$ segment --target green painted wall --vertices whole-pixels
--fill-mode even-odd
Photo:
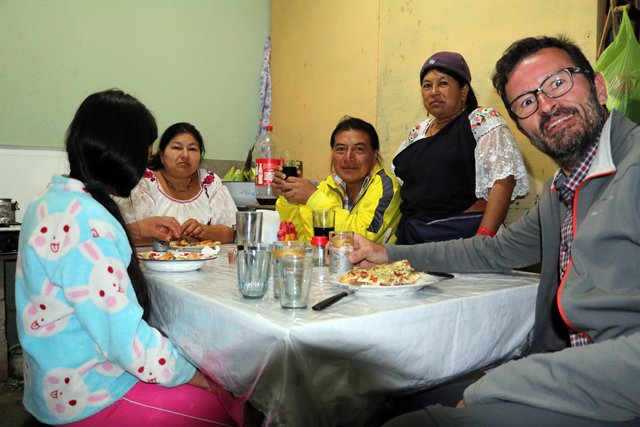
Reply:
[[[0,0],[0,145],[62,147],[65,130],[82,100],[90,93],[116,86],[135,95],[156,115],[160,133],[175,121],[190,121],[201,131],[205,140],[208,158],[243,159],[257,132],[259,87],[263,50],[270,24],[270,0]]]

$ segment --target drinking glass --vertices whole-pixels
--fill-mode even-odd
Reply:
[[[352,264],[348,259],[348,255],[353,251],[354,239],[354,231],[340,231],[336,232],[332,231],[329,236],[329,242],[327,246],[330,258],[330,274],[344,274],[352,268]]]
[[[335,210],[313,210],[312,213],[312,219],[314,231],[314,236],[325,236],[329,239],[329,233],[334,231],[335,219]]]
[[[245,249],[237,250],[237,265],[238,285],[240,291],[244,298],[260,299],[266,294],[268,287],[268,283],[271,263],[272,249],[271,244],[256,244],[246,246]]]
[[[298,241],[277,241],[273,243],[273,252],[272,256],[273,266],[273,283],[274,297],[279,299],[282,280],[282,274],[280,260],[287,255],[293,255],[304,256],[307,250],[307,246],[304,242]]]
[[[286,177],[285,179],[291,176],[292,177],[298,177],[297,165],[295,160],[285,160],[282,168],[282,172],[285,173]]]
[[[237,245],[239,249],[243,249],[245,245],[252,245],[260,242],[262,230],[262,212],[244,211],[236,212],[236,235]]]
[[[290,255],[282,256],[280,263],[282,278],[280,293],[280,305],[284,308],[303,308],[307,307],[312,276],[313,266],[313,258],[311,254],[295,255]]]

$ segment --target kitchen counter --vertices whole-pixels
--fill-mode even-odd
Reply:
[[[0,381],[6,380],[8,376],[9,356],[9,347],[18,343],[16,324],[16,314],[14,297],[15,273],[17,253],[4,253],[0,254],[0,280],[2,280],[2,286],[0,286]]]
[[[19,224],[6,227],[0,227],[0,279],[2,282],[0,285],[0,381],[7,379],[9,372],[9,348],[13,345],[18,344],[16,324],[16,313],[14,296],[15,294],[15,275],[17,255],[17,248],[20,229]]]

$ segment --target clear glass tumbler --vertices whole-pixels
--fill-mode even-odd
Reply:
[[[334,231],[335,219],[335,210],[313,210],[312,213],[312,220],[314,231],[314,236],[324,236],[328,238],[330,233]]]
[[[281,278],[282,276],[280,268],[280,261],[283,256],[288,255],[297,255],[301,256],[305,254],[308,245],[301,241],[277,241],[273,243],[273,253],[272,257],[274,278],[273,283],[274,297],[279,299],[280,292]]]
[[[271,264],[272,248],[270,244],[254,244],[237,251],[237,267],[238,283],[239,289],[243,297],[257,299],[263,298],[267,291]]]
[[[284,255],[280,261],[282,274],[282,279],[280,293],[280,303],[282,308],[303,308],[307,307],[309,296],[309,290],[311,285],[313,266],[313,258],[311,254],[306,254],[302,255]]]
[[[252,211],[238,211],[236,214],[236,242],[239,249],[243,249],[247,245],[253,245],[260,242],[262,231],[262,212]]]
[[[329,236],[329,242],[327,247],[330,257],[330,273],[341,275],[349,271],[352,267],[352,265],[348,259],[348,255],[353,251],[354,239],[354,231],[339,231],[337,232],[331,232]]]

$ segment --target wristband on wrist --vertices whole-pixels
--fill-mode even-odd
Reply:
[[[479,235],[483,235],[491,237],[494,237],[496,234],[496,232],[486,227],[482,226],[480,226],[477,231],[476,234]]]

